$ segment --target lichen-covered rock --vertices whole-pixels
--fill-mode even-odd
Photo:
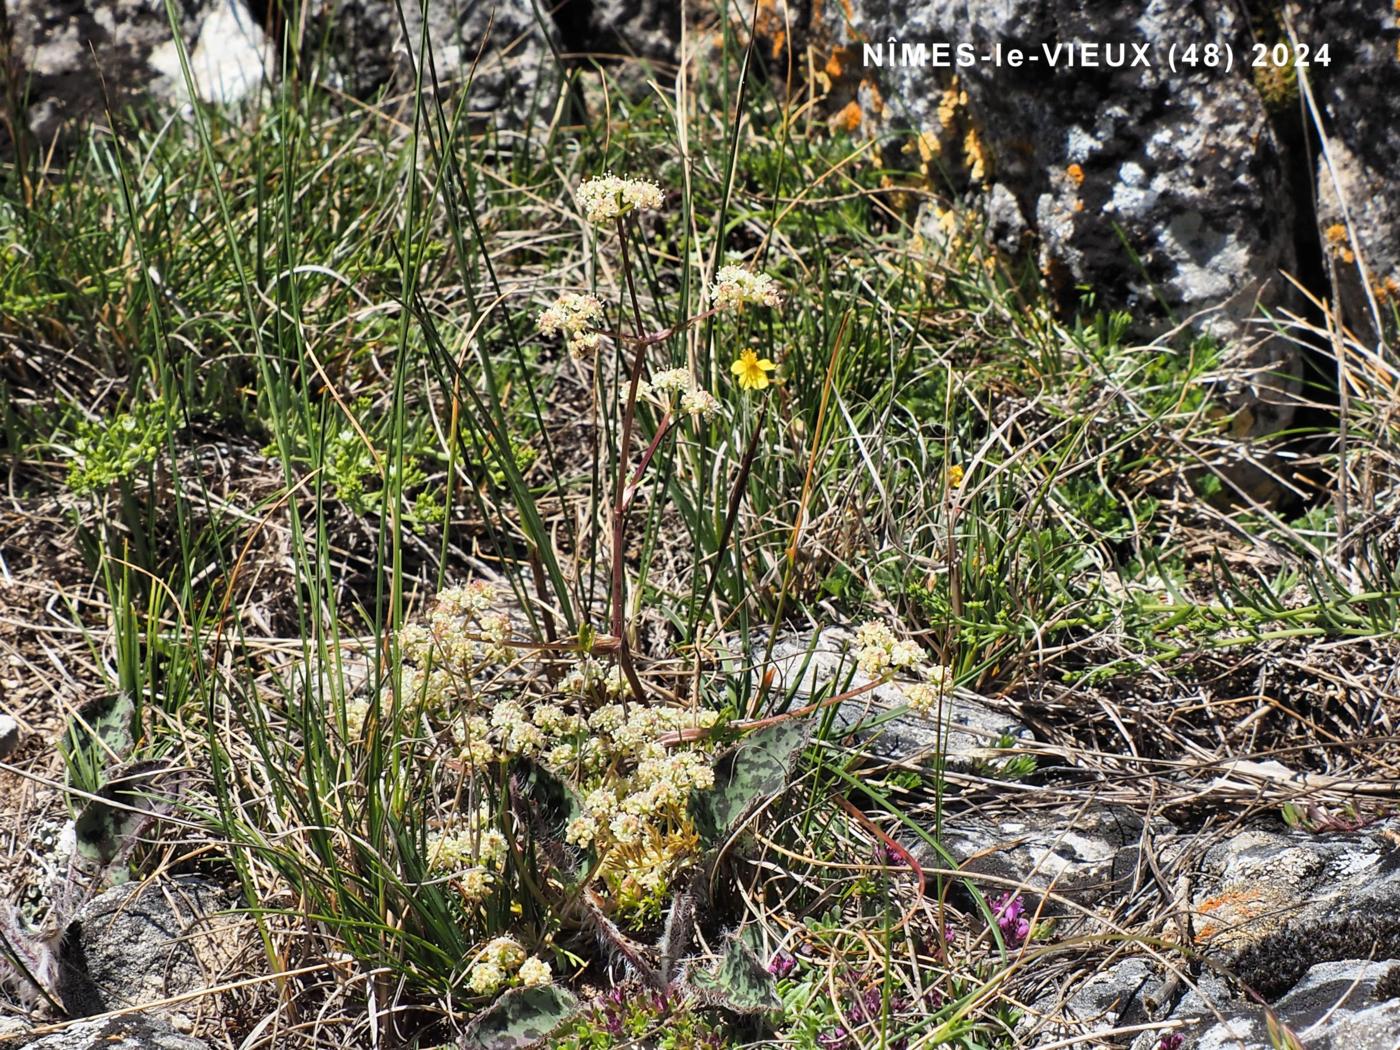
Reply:
[[[1170,825],[1160,819],[1147,829],[1141,816],[1124,807],[1092,806],[1078,812],[1060,813],[1033,811],[996,817],[977,815],[944,821],[941,844],[964,872],[996,877],[979,888],[989,898],[1009,890],[1007,883],[1022,887],[1027,912],[1046,916],[1081,916],[1081,909],[1121,894],[1128,888],[1141,862],[1141,848],[1146,830],[1160,847],[1174,832]],[[920,845],[915,858],[942,867],[942,858]]]
[[[570,53],[595,55],[605,59],[611,56],[674,62],[677,58],[681,35],[681,5],[671,0],[565,0],[552,9],[562,35],[564,46]]]
[[[1075,983],[1066,982],[1062,975],[1055,975],[1055,988],[1033,1004],[1022,1018],[1019,1027],[1022,1046],[1064,1046],[1067,1039],[1102,1034],[1107,1037],[1123,1026],[1141,1023],[1144,1018],[1141,995],[1156,983],[1154,967],[1144,959],[1131,957],[1108,964],[1102,969]],[[1094,1045],[1087,1037],[1083,1045]]]
[[[1358,833],[1323,835],[1245,831],[1210,849],[1202,861],[1192,907],[1193,933],[1197,950],[1264,996],[1275,996],[1287,990],[1315,963],[1366,957],[1400,958],[1400,842],[1395,821]]]
[[[1364,0],[1320,0],[1301,11],[1299,33],[1302,42],[1329,44],[1328,64],[1313,64],[1305,70],[1320,112],[1327,148],[1317,157],[1317,217],[1322,233],[1323,249],[1334,259],[1345,322],[1369,344],[1377,338],[1377,314],[1385,329],[1400,298],[1400,8]]]
[[[260,82],[269,53],[262,31],[241,0],[176,0],[174,31],[163,0],[7,0],[12,60],[28,91],[26,115],[29,129],[46,145],[68,121],[98,118],[104,113],[108,98],[117,113],[141,98],[180,100],[188,96],[174,32],[190,55],[197,93],[204,99],[226,101],[243,97]]]
[[[551,109],[559,86],[558,29],[547,13],[549,5],[535,5],[529,0],[495,0],[490,4],[470,0],[436,0],[427,6],[426,23],[427,54],[421,49],[425,28],[424,14],[418,3],[404,4],[402,23],[397,5],[376,0],[311,0],[308,6],[308,39],[317,44],[306,52],[308,62],[323,63],[331,84],[359,98],[372,98],[382,93],[412,95],[420,66],[424,89],[432,90],[435,74],[438,86],[448,92],[466,92],[469,113],[521,123],[536,112]]]
[[[209,1050],[209,1044],[200,1039],[179,1032],[162,1021],[141,1015],[130,1015],[101,1020],[77,1022],[59,1032],[45,1036],[26,1044],[26,1050]]]
[[[216,885],[198,878],[182,878],[169,881],[119,886],[96,897],[80,911],[75,922],[79,937],[65,963],[84,973],[95,1001],[90,1012],[137,1006],[193,992],[215,985],[241,947],[248,932],[237,917],[225,914],[233,903]],[[162,1012],[179,1027],[188,1028],[198,1004],[184,1003]]]
[[[1029,736],[1029,731],[1005,709],[966,690],[950,691],[941,709],[928,716],[907,712],[906,685],[896,679],[840,704],[834,716],[835,730],[853,733],[867,755],[890,762],[931,765],[938,760],[945,769],[966,770],[1005,761],[1007,754],[997,744]],[[851,638],[848,632],[831,628],[815,640],[799,635],[778,637],[771,654],[775,677],[771,688],[775,694],[791,694],[793,708],[812,702],[816,696],[830,696],[832,683],[845,683],[854,659],[847,651]],[[857,674],[851,682],[852,690],[868,683],[867,677]],[[759,643],[752,656],[761,658],[765,648]]]
[[[18,722],[13,718],[4,714],[0,714],[0,761],[8,758],[18,747],[20,740],[20,728]]]
[[[1244,64],[1169,68],[1169,50],[1229,44],[1237,57],[1249,55],[1250,27],[1236,5],[1219,2],[1185,5],[1164,0],[1005,0],[1001,2],[854,0],[823,7],[833,58],[826,68],[837,80],[859,78],[848,127],[874,115],[882,125],[915,132],[919,153],[934,185],[968,194],[984,206],[990,234],[1002,249],[1020,251],[1033,233],[1042,270],[1067,306],[1089,287],[1100,305],[1132,310],[1139,323],[1155,315],[1161,328],[1184,321],[1228,345],[1220,386],[1223,406],[1235,412],[1236,437],[1272,433],[1290,424],[1302,382],[1298,348],[1279,339],[1263,339],[1247,323],[1259,303],[1275,307],[1291,303],[1294,293],[1279,271],[1295,269],[1295,214],[1281,148],[1258,90]],[[1094,65],[1068,60],[1069,48],[1082,44],[1099,48]],[[1033,56],[1018,67],[989,57],[1014,48]],[[934,44],[944,45],[944,68],[933,67]],[[928,45],[926,65],[904,47]],[[867,43],[884,49],[880,65],[864,51]],[[978,60],[957,66],[959,46]],[[1138,61],[1133,44],[1147,47],[1147,62]]]
[[[1400,1027],[1400,999],[1396,999],[1396,978],[1400,973],[1400,963],[1382,960],[1342,960],[1311,966],[1298,984],[1270,1007],[1278,1024],[1287,1028],[1307,1050],[1393,1050]],[[1215,977],[1206,977],[1186,993],[1163,1024],[1162,1032],[1173,1031],[1183,1036],[1183,1050],[1274,1050],[1284,1044],[1281,1034],[1273,1036],[1263,1009]],[[1136,1038],[1131,1050],[1156,1050],[1160,1036],[1152,1031]]]

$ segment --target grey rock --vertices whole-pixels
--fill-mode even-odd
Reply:
[[[1246,831],[1209,850],[1203,860],[1192,907],[1196,948],[1263,996],[1276,996],[1288,990],[1314,964],[1365,957],[1400,958],[1400,848],[1393,837],[1400,822],[1391,821],[1359,833],[1322,835]]]
[[[103,1020],[77,1022],[60,1032],[45,1036],[26,1044],[27,1050],[209,1050],[209,1043],[179,1032],[163,1021],[141,1015],[131,1015]]]
[[[681,5],[667,0],[566,0],[552,9],[560,28],[565,49],[571,53],[585,53],[603,58],[614,56],[666,61],[675,61],[681,37]]]
[[[174,5],[174,33],[163,0],[9,0],[8,15],[14,61],[28,85],[27,125],[43,144],[51,140],[68,121],[101,118],[108,97],[116,113],[140,99],[185,100],[186,88],[175,41],[176,33],[191,57],[198,95],[211,101],[245,97],[260,80],[268,51],[264,37],[242,0],[178,0]]]
[[[436,0],[427,6],[426,25],[429,53],[419,53],[425,28],[424,15],[418,3],[404,4],[402,25],[396,5],[378,0],[313,0],[308,6],[308,39],[320,42],[312,51],[312,61],[324,61],[331,83],[360,98],[372,98],[381,92],[404,96],[415,90],[415,70],[421,65],[424,87],[432,89],[435,73],[438,86],[447,92],[467,90],[468,111],[480,117],[503,115],[507,122],[525,120],[532,111],[551,109],[560,81],[554,52],[559,46],[558,29],[548,16],[549,4],[534,5],[530,0]]]
[[[1394,1050],[1400,1037],[1400,999],[1393,998],[1400,964],[1392,961],[1341,960],[1311,966],[1294,989],[1271,1005],[1272,1014],[1309,1050]],[[1274,1050],[1279,1044],[1270,1034],[1268,1021],[1263,1009],[1216,978],[1204,978],[1180,1002],[1162,1028],[1182,1033],[1186,1050]],[[1132,1050],[1154,1050],[1160,1036],[1150,1032],[1133,1041]]]
[[[8,715],[0,714],[0,760],[7,759],[17,748],[21,739],[20,728],[16,720]]]
[[[1026,1030],[1023,1039],[1034,1040],[1023,1045],[1063,1044],[1064,1039],[1106,1033],[1141,1019],[1140,996],[1153,985],[1155,971],[1149,963],[1139,958],[1128,958],[1117,962],[1078,983],[1037,1000],[1027,1012],[1021,1027]]]
[[[1074,814],[1035,811],[992,818],[973,814],[944,821],[941,843],[961,869],[971,875],[988,875],[1022,885],[1027,911],[1047,916],[1083,914],[1065,899],[1082,908],[1111,897],[1120,899],[1138,869],[1145,826],[1141,816],[1124,807],[1094,806]],[[1170,825],[1158,819],[1149,830],[1158,846],[1174,833]],[[917,859],[933,864],[939,860],[923,846],[913,847]],[[1001,882],[989,883],[981,889],[989,898],[1007,890]]]
[[[1312,64],[1307,71],[1327,139],[1327,148],[1317,160],[1317,219],[1323,234],[1323,247],[1336,265],[1340,297],[1346,322],[1368,346],[1378,338],[1377,313],[1385,330],[1393,306],[1400,301],[1400,14],[1393,6],[1357,0],[1319,0],[1300,11],[1299,37],[1315,47],[1325,42],[1330,49],[1328,65]]]
[[[850,75],[879,83],[882,121],[891,126],[920,132],[931,176],[947,188],[985,201],[989,231],[1001,247],[1013,247],[1026,229],[1038,234],[1041,270],[1068,305],[1089,285],[1101,304],[1130,309],[1139,320],[1165,309],[1172,321],[1187,321],[1230,347],[1217,385],[1225,405],[1236,412],[1237,437],[1272,433],[1289,425],[1300,386],[1301,359],[1295,347],[1276,339],[1259,340],[1248,322],[1258,303],[1273,307],[1290,304],[1294,295],[1278,271],[1294,269],[1294,215],[1282,149],[1248,69],[1168,68],[1169,48],[1220,42],[1247,56],[1252,32],[1239,7],[1219,0],[1186,6],[1169,0],[1002,0],[998,2],[853,0],[827,6],[822,34],[844,49]],[[864,65],[863,43],[890,41],[971,45],[982,56],[998,45],[1043,56],[1018,68],[986,62],[944,69],[900,62]],[[1059,43],[1149,43],[1151,63],[1112,68],[1053,67],[1042,57]]]
[[[867,754],[891,762],[930,764],[941,754],[944,768],[958,770],[972,769],[1007,756],[995,747],[1002,738],[1027,738],[1030,731],[1009,714],[967,690],[954,690],[946,699],[940,720],[902,712],[908,701],[903,691],[906,684],[895,680],[841,704],[834,717],[837,730],[853,731]],[[783,636],[774,643],[772,658],[776,673],[773,689],[791,692],[794,708],[810,702],[826,688],[841,689],[849,676],[854,660],[846,654],[851,638],[845,631],[828,629],[815,641],[803,636]],[[849,688],[857,688],[869,680],[857,673]]]
[[[216,983],[220,972],[239,949],[239,918],[220,914],[234,905],[218,886],[200,878],[186,877],[164,882],[121,885],[98,896],[80,910],[74,924],[80,936],[69,963],[85,972],[96,1001],[91,1012],[132,1007],[198,991]],[[161,1012],[179,1027],[188,1029],[190,1004],[178,1004]]]

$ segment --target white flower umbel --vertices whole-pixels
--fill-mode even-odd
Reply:
[[[537,328],[546,335],[562,334],[570,353],[576,357],[586,356],[597,350],[601,336],[594,329],[605,314],[605,308],[601,301],[592,295],[572,293],[567,293],[540,314],[537,320]]]
[[[734,265],[727,265],[719,269],[712,290],[713,305],[720,310],[737,310],[746,305],[760,305],[774,308],[781,304],[782,298],[775,281],[769,275]]]
[[[658,185],[648,180],[628,179],[610,174],[585,180],[577,190],[577,200],[588,221],[596,225],[610,224],[632,211],[652,211],[661,209],[663,198],[662,193]]]
[[[527,987],[547,985],[552,983],[552,972],[549,964],[532,955],[520,965],[517,975],[522,985]]]
[[[861,672],[873,678],[887,678],[892,676],[896,670],[912,667],[924,659],[924,650],[914,643],[897,639],[888,625],[877,621],[870,621],[859,626],[856,631],[857,665]]]

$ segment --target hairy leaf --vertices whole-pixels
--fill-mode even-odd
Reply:
[[[712,849],[722,845],[758,806],[785,789],[811,733],[811,720],[797,717],[755,731],[715,762],[715,787],[692,793],[691,814],[705,847]]]
[[[560,1027],[574,1018],[580,1011],[579,1001],[569,991],[554,985],[508,990],[470,1023],[459,1044],[465,1050],[526,1050],[543,1042]]]
[[[0,990],[7,990],[27,1006],[36,1007],[46,1001],[51,1007],[57,1007],[56,993],[59,964],[55,944],[57,936],[50,931],[47,935],[31,930],[21,918],[17,908],[5,904],[0,906]]]
[[[548,861],[570,877],[578,877],[592,860],[592,850],[584,851],[584,865],[575,864],[575,856],[565,847],[567,826],[571,820],[585,814],[583,803],[571,786],[536,763],[521,759],[516,766],[527,810],[522,814],[535,832],[543,853]]]
[[[777,996],[772,978],[754,953],[734,935],[727,940],[724,954],[714,969],[697,973],[691,979],[691,984],[701,996],[711,1003],[737,1013],[750,1014],[778,1010],[783,1007]]]

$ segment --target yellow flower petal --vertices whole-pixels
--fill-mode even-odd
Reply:
[[[776,369],[776,364],[767,358],[760,359],[754,350],[744,350],[731,367],[731,372],[736,376],[741,388],[747,390],[764,390],[771,384],[768,373]]]

